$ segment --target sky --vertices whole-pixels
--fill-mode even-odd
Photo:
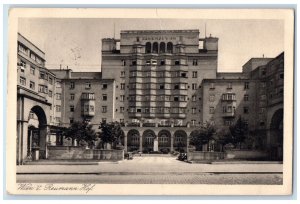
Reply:
[[[46,68],[59,68],[61,63],[62,68],[70,67],[73,71],[101,71],[101,38],[120,38],[120,30],[163,30],[200,29],[200,37],[205,37],[205,26],[207,36],[219,37],[218,72],[230,72],[241,71],[244,64],[252,57],[275,57],[284,51],[284,22],[281,20],[239,20],[235,19],[229,20],[193,19],[113,19],[93,18],[89,19],[85,18],[19,18],[18,31],[25,37],[46,53]]]

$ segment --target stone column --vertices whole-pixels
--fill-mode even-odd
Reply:
[[[127,152],[127,134],[125,134],[124,141],[124,151]]]
[[[171,138],[171,146],[170,150],[173,151],[174,151],[174,135],[175,134],[171,133],[172,134],[170,140]]]
[[[49,126],[47,125],[40,125],[39,128],[40,129],[39,134],[40,134],[39,136],[40,140],[39,138],[40,155],[44,156],[45,159],[47,159],[47,146],[48,138]]]
[[[139,140],[139,151],[143,152],[141,151],[143,150],[142,147],[143,147],[142,142],[143,142],[142,139],[142,135],[140,135]]]
[[[158,151],[158,140],[157,136],[154,140],[153,145],[153,151]]]
[[[21,141],[20,139],[21,145],[21,164],[25,162],[23,161],[26,161],[27,155],[28,136],[28,122],[26,121],[22,121],[21,124]]]
[[[33,134],[33,130],[30,130],[30,131],[29,135],[30,133],[29,138],[29,152],[28,152],[31,157],[32,155],[32,144]]]
[[[186,149],[187,153],[189,149],[188,150],[190,140],[189,137],[191,133],[191,131],[186,131],[187,136],[186,147]]]

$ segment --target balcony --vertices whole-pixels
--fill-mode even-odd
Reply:
[[[129,95],[144,95],[143,90],[137,89],[130,89],[129,91]]]
[[[143,92],[144,95],[156,95],[156,90],[154,89],[144,89]]]
[[[161,65],[157,68],[161,71],[170,71],[171,69],[171,65],[165,65],[167,64],[163,65]]]
[[[157,78],[153,78],[153,76],[145,78],[144,77],[143,83],[157,83]]]
[[[81,112],[82,116],[87,117],[91,117],[95,116],[95,101],[93,100],[83,100],[82,103],[82,108]]]
[[[172,83],[184,83],[185,84],[189,82],[189,81],[187,76],[183,77],[185,76],[179,76],[177,77],[173,77],[172,79]]]
[[[130,77],[129,79],[129,83],[143,83],[143,78],[137,77],[138,76],[134,77]]]
[[[174,65],[172,68],[172,70],[177,71],[182,71],[187,72],[188,70],[188,66],[186,65]]]
[[[172,94],[175,95],[180,95],[187,96],[188,95],[188,91],[185,89],[176,89],[174,90],[173,90]]]
[[[224,102],[229,102],[236,101],[236,94],[234,93],[224,93],[223,95],[222,93],[222,97],[221,101]]]
[[[234,111],[230,111],[232,112],[224,112],[222,113],[222,117],[235,117],[235,115]]]
[[[131,71],[142,71],[143,70],[143,66],[138,64],[136,65],[131,65],[130,68]]]
[[[172,79],[168,77],[165,77],[161,78],[157,78],[157,83],[172,83]]]

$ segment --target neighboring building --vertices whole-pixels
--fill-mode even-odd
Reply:
[[[186,151],[189,143],[189,137],[198,126],[208,121],[213,122],[219,129],[226,128],[233,124],[239,116],[247,123],[250,130],[261,135],[264,144],[275,153],[274,158],[280,156],[282,149],[282,141],[280,146],[280,136],[282,139],[283,81],[283,53],[275,58],[252,58],[243,67],[243,72],[227,73],[217,72],[218,47],[218,38],[210,37],[199,39],[199,30],[160,30],[136,31],[121,31],[121,39],[102,39],[102,57],[101,72],[74,72],[70,69],[63,69],[47,70],[44,66],[44,53],[19,34],[19,44],[24,46],[19,48],[18,60],[19,64],[18,71],[18,114],[19,121],[18,138],[23,138],[23,148],[20,142],[18,149],[27,148],[27,127],[26,118],[30,111],[22,116],[22,98],[29,98],[31,102],[27,104],[27,110],[31,110],[37,115],[36,119],[39,123],[46,124],[50,132],[56,133],[56,141],[54,136],[47,139],[53,144],[62,144],[62,140],[56,127],[68,126],[75,121],[88,120],[97,131],[100,122],[117,121],[121,123],[125,136],[123,143],[126,151],[138,150],[143,151],[168,151],[179,150]],[[45,134],[40,126],[40,138],[46,138],[49,133]],[[32,91],[23,91],[33,86],[29,80],[36,83]],[[45,144],[40,139],[40,148],[45,149]],[[35,71],[29,71],[29,64],[35,67]],[[23,149],[23,155],[18,155],[19,161],[26,155]],[[277,133],[276,139],[272,139],[272,131]],[[31,52],[36,54],[35,61],[31,57]],[[204,150],[210,150],[205,146]]]
[[[55,94],[61,94],[61,89],[58,85],[60,82],[52,72],[45,68],[45,53],[20,34],[18,34],[17,72],[18,81],[17,86],[17,156],[17,163],[20,163],[29,156],[33,146],[40,146],[40,154],[42,158],[46,158],[46,137],[40,137],[40,135],[49,135],[49,139],[55,137],[60,123],[61,112],[56,111],[56,107],[61,107],[60,102],[56,100]]]
[[[100,122],[104,121],[108,122],[115,121],[115,104],[117,99],[114,94],[115,92],[115,81],[112,79],[102,79],[101,72],[74,72],[70,69],[64,70],[59,69],[54,71],[52,68],[51,72],[55,74],[62,80],[62,85],[63,89],[62,93],[63,97],[61,98],[62,108],[61,110],[62,114],[61,122],[63,126],[68,126],[75,121],[80,121],[85,120],[96,126],[95,129],[99,127]]]

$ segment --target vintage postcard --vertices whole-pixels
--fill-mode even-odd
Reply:
[[[291,195],[292,189],[293,138],[294,13],[292,9],[92,9],[12,8],[9,12],[9,55],[8,78],[6,153],[7,191],[11,194],[38,195]]]

